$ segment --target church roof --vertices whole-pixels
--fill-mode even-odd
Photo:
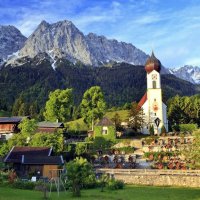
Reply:
[[[141,108],[147,100],[147,92],[146,92],[141,99],[138,104],[139,107]]]
[[[147,73],[149,73],[154,70],[157,70],[155,71],[160,72],[161,68],[161,64],[160,60],[158,60],[155,56],[153,51],[152,50],[152,55],[148,58],[145,65],[145,69]]]

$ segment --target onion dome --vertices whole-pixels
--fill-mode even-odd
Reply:
[[[149,73],[153,71],[153,70],[157,70],[155,71],[160,72],[161,68],[161,63],[155,56],[152,50],[152,55],[148,58],[145,65],[145,69],[147,73]]]

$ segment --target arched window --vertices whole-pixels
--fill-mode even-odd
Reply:
[[[153,88],[154,89],[156,89],[156,81],[154,81],[152,82]]]

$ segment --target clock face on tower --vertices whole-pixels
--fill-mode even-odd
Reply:
[[[157,79],[157,74],[152,74],[152,80],[156,81]]]
[[[158,104],[155,99],[152,106],[153,111],[156,112],[158,111],[159,107],[158,108]]]

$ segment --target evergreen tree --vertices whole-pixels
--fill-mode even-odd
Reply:
[[[20,97],[16,99],[13,105],[12,110],[12,115],[14,116],[18,116],[19,110],[20,109],[22,104],[24,103],[23,97],[20,95]]]
[[[28,112],[29,108],[28,110],[28,104],[26,103],[22,103],[19,108],[18,112],[18,116],[28,116],[29,114],[29,110]]]
[[[113,118],[112,119],[112,120],[114,123],[117,131],[121,131],[122,129],[121,123],[121,119],[118,113],[116,112]]]
[[[161,128],[161,134],[165,134],[167,132],[165,127],[164,124]]]
[[[154,126],[152,125],[150,125],[149,132],[152,137],[154,134]]]
[[[136,132],[142,128],[143,126],[144,119],[144,115],[143,111],[138,105],[136,102],[133,102],[131,108],[129,112],[129,123],[130,127],[136,131]]]

